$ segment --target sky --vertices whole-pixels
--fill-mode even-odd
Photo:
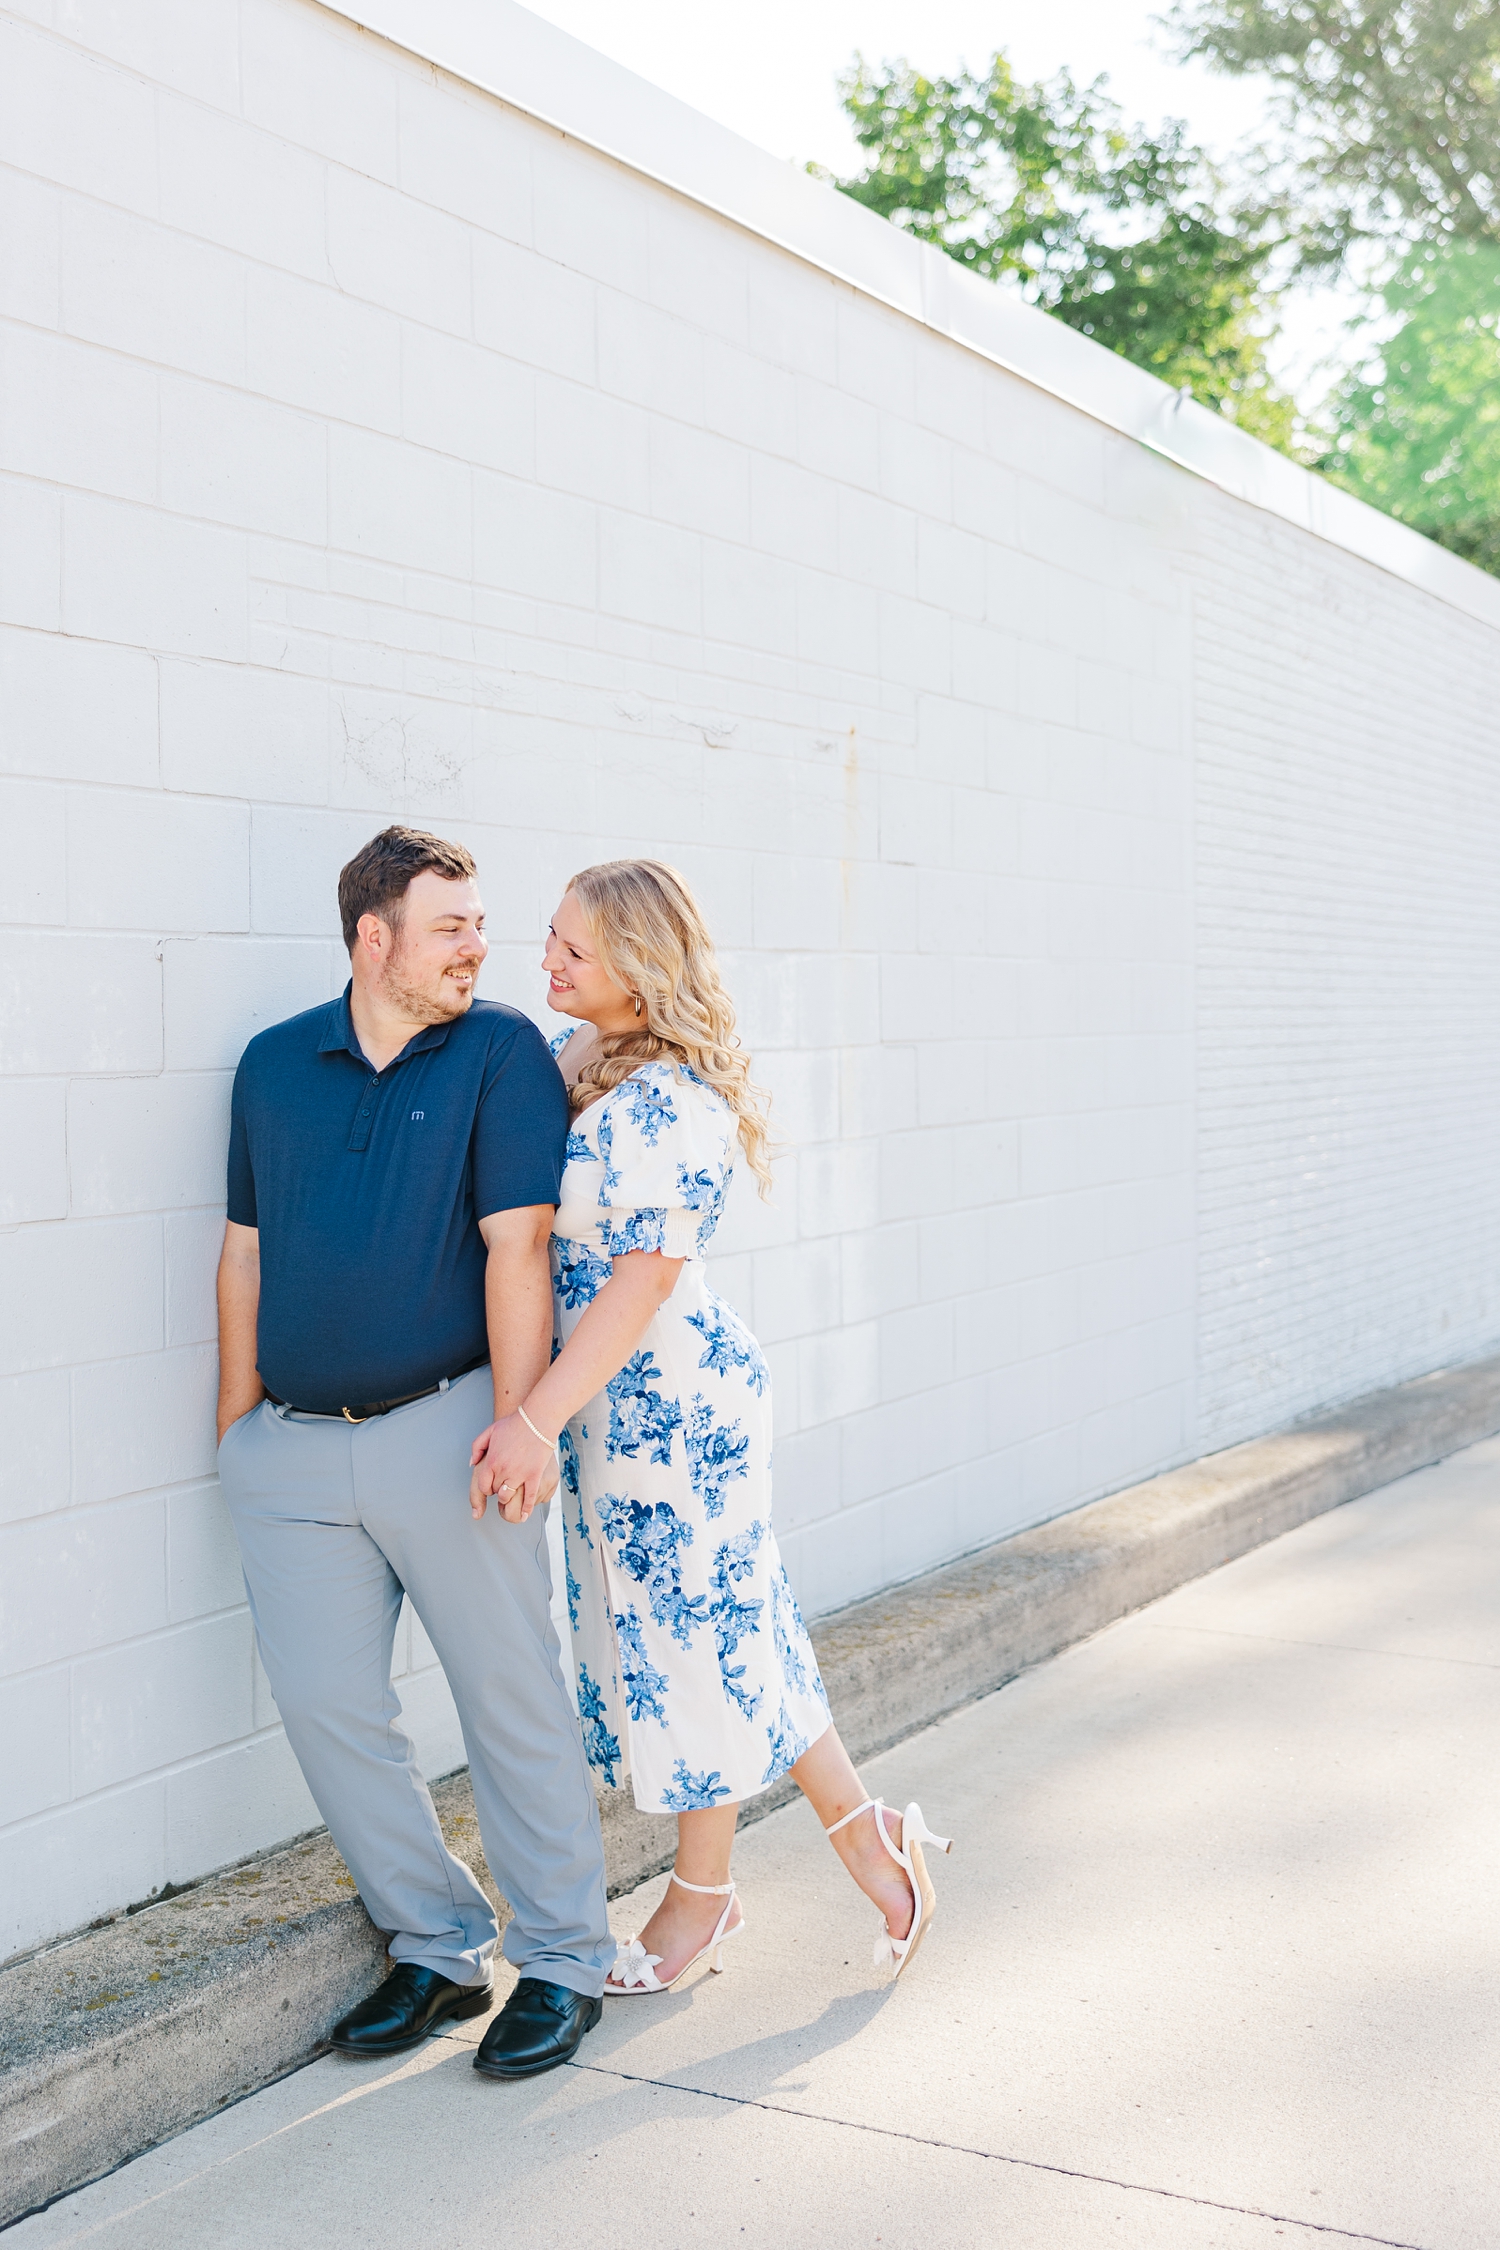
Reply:
[[[1251,84],[1168,62],[1151,24],[1157,8],[1115,0],[920,0],[765,0],[733,9],[705,5],[703,0],[526,0],[532,10],[781,157],[852,171],[858,154],[838,103],[834,80],[857,48],[872,60],[905,57],[930,73],[951,70],[962,61],[978,69],[1001,47],[1022,77],[1044,77],[1064,63],[1083,81],[1108,71],[1115,97],[1150,124],[1167,115],[1188,117],[1199,140],[1226,148],[1265,116],[1263,97]]]
[[[985,66],[996,47],[1004,50],[1020,77],[1045,77],[1065,63],[1081,83],[1107,72],[1112,94],[1132,120],[1157,126],[1165,116],[1185,118],[1193,137],[1217,156],[1270,129],[1269,106],[1261,86],[1169,60],[1164,36],[1154,22],[1166,0],[922,0],[764,0],[732,8],[696,0],[526,0],[531,10],[780,157],[800,163],[812,160],[845,174],[859,168],[858,153],[838,101],[835,79],[857,49],[873,61],[904,57],[931,74]],[[1272,354],[1274,370],[1307,403],[1327,382],[1317,371],[1331,353],[1346,354],[1343,332],[1352,300],[1322,292],[1284,307],[1284,335]]]

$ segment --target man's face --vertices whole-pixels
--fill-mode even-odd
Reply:
[[[488,951],[484,930],[484,911],[476,883],[472,879],[450,880],[429,869],[414,877],[405,895],[403,920],[393,935],[383,923],[378,983],[381,999],[417,1024],[449,1022],[466,1013],[472,1003],[478,972]]]

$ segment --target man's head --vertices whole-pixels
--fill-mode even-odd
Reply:
[[[340,871],[337,896],[356,986],[414,1023],[429,1024],[450,1021],[468,1011],[487,946],[475,862],[463,847],[403,826],[391,826],[376,836]]]

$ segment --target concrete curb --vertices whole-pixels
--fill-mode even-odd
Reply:
[[[323,1833],[0,1971],[0,2226],[96,2176],[311,2058],[330,2023],[379,1979],[384,1953],[331,1841]],[[1201,1460],[1081,1509],[823,1620],[812,1629],[833,1708],[850,1751],[866,1758],[1151,1600],[1314,1516],[1500,1430],[1500,1356],[1374,1394],[1339,1411]],[[613,1896],[669,1863],[672,1828],[611,1792],[602,1805]],[[483,1860],[466,1773],[434,1788],[446,1835],[501,1908]],[[795,1792],[789,1782],[755,1800],[743,1818],[761,1817]]]

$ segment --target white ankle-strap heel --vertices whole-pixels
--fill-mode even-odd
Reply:
[[[830,1837],[865,1812],[874,1811],[877,1831],[891,1857],[900,1865],[910,1884],[913,1897],[913,1919],[906,1938],[894,1938],[884,1920],[873,1947],[874,1966],[892,1968],[893,1980],[900,1977],[916,1951],[935,1913],[935,1895],[922,1851],[924,1843],[949,1854],[952,1840],[938,1836],[927,1827],[919,1805],[910,1802],[902,1817],[900,1848],[892,1840],[886,1826],[882,1799],[867,1799],[824,1831]]]
[[[727,1926],[737,1898],[734,1882],[719,1886],[699,1886],[687,1882],[673,1870],[669,1880],[689,1892],[726,1898],[726,1904],[707,1943],[682,1966],[673,1978],[663,1983],[655,1972],[663,1956],[647,1954],[639,1936],[633,1935],[618,1956],[603,1989],[607,1996],[640,1996],[672,1990],[707,1955],[712,1954],[710,1973],[723,1973],[722,1945],[745,1928],[743,1918],[731,1928]]]

